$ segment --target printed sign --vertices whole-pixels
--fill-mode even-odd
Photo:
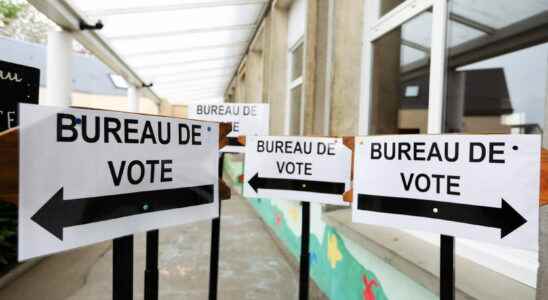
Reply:
[[[351,163],[352,151],[344,145],[341,138],[328,138],[276,136],[252,136],[246,138],[246,151],[244,175],[244,196],[253,198],[266,197],[340,205],[349,205],[343,201],[343,194],[351,188]]]
[[[353,221],[395,227],[399,229],[414,229],[496,243],[519,248],[538,249],[539,211],[540,135],[398,135],[365,137],[356,138],[353,214]]]
[[[20,181],[19,226],[19,260],[44,255],[144,231],[218,217],[218,161],[219,127],[218,123],[106,111],[52,107],[22,104],[20,108]]]
[[[221,149],[222,152],[243,153],[245,147],[238,142],[237,136],[246,136],[269,135],[269,104],[262,104],[226,103],[224,104],[190,104],[188,107],[188,115],[190,119],[230,123],[232,123],[232,131],[228,136],[229,140],[229,144]]]
[[[0,132],[18,126],[18,103],[23,103],[38,104],[39,94],[40,70],[35,68],[6,62],[0,60],[0,92],[2,96],[0,100]]]

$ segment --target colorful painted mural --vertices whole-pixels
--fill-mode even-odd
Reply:
[[[387,299],[380,282],[374,273],[360,265],[349,252],[339,234],[332,228],[327,225],[321,243],[315,235],[310,235],[311,276],[321,290],[330,299],[355,300],[372,300]],[[266,199],[247,199],[265,221],[288,248],[289,252],[298,259],[300,255],[300,238],[290,228],[281,210],[272,204],[272,200]],[[300,213],[297,219],[300,223]]]

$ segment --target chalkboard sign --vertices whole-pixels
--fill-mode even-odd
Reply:
[[[0,60],[0,132],[14,127],[18,126],[18,103],[25,103],[38,104],[39,94],[40,70],[36,68],[6,62]]]

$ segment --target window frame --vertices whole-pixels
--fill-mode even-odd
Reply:
[[[374,59],[373,54],[373,45],[376,40],[395,29],[401,26],[406,22],[427,10],[432,8],[432,30],[430,60],[429,98],[428,113],[428,134],[439,134],[443,132],[445,102],[447,38],[448,20],[448,2],[436,0],[407,0],[380,17],[381,0],[367,1],[364,7],[363,44],[362,49],[361,88],[359,106],[359,135],[370,135],[370,123],[372,96]]]
[[[291,92],[296,88],[301,87],[301,96],[300,111],[299,113],[300,117],[299,121],[298,135],[304,135],[304,117],[305,113],[304,84],[304,60],[305,56],[304,51],[304,35],[302,35],[295,43],[288,48],[288,54],[287,77],[288,79],[286,95],[286,110],[285,127],[284,131],[285,135],[291,135],[292,129],[292,119],[291,121],[292,113]],[[292,80],[293,68],[293,62],[295,53],[297,49],[302,46],[303,47],[302,58],[301,58],[303,62],[302,67],[303,69],[300,76]]]

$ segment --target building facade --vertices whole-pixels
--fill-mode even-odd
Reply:
[[[548,2],[540,0],[528,0],[520,4],[513,1],[488,1],[454,0],[446,1],[396,0],[278,0],[273,2],[263,19],[246,54],[226,91],[226,102],[264,102],[270,104],[270,126],[272,135],[334,136],[377,134],[452,133],[543,133],[548,84]],[[439,235],[352,224],[350,209],[311,204],[311,276],[320,293],[331,299],[438,299]],[[541,252],[522,251],[457,238],[456,257],[456,286],[459,299],[544,299],[547,277],[537,273],[540,258],[542,266],[547,234],[541,229]],[[300,254],[301,209],[298,201],[282,199],[248,199],[286,250],[297,261]],[[232,155],[225,165],[234,184],[241,187],[242,159]],[[547,220],[545,210],[541,221]]]

